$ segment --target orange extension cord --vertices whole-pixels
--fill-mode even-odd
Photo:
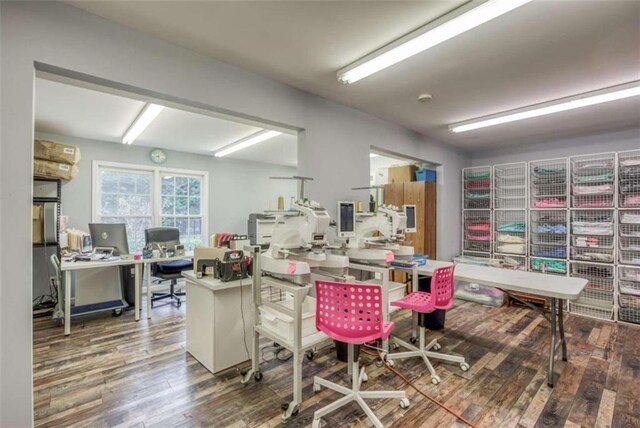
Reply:
[[[383,363],[385,367],[393,373],[400,378],[407,384],[415,390],[421,395],[431,401],[435,404],[451,414],[471,428],[477,428],[472,423],[442,403],[431,397],[417,387],[408,379],[402,374],[389,365],[387,361],[383,357],[379,350],[377,355]],[[372,356],[376,356],[376,353],[370,352],[367,348],[361,347],[360,350],[362,353]]]

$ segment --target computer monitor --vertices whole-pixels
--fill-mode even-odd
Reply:
[[[355,202],[343,201],[338,201],[337,204],[338,211],[337,228],[337,237],[342,238],[355,237],[356,235],[355,231],[356,217],[356,207]]]
[[[89,224],[89,229],[92,241],[92,245],[94,249],[99,248],[113,248],[113,255],[129,255],[128,241],[125,223],[95,223],[93,224]]]
[[[405,232],[408,233],[417,233],[416,218],[416,205],[403,205],[403,209],[407,219],[406,227]]]

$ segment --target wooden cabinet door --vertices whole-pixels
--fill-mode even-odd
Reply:
[[[429,259],[437,259],[436,248],[436,184],[425,182],[406,182],[404,185],[404,204],[411,205],[416,205],[416,217],[417,233],[407,234],[408,238],[412,240],[416,253],[428,255]]]
[[[393,183],[391,184],[385,184],[383,191],[383,202],[386,206],[390,204],[400,207],[404,204],[404,183]]]

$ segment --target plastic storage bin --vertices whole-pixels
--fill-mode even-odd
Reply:
[[[436,171],[427,169],[420,169],[416,171],[416,181],[429,182],[436,182],[437,180],[437,175]]]
[[[264,306],[259,306],[261,324],[265,327],[279,334],[292,341],[293,341],[293,332],[294,328],[293,323],[293,318],[286,314],[270,307]],[[301,336],[304,337],[317,332],[315,320],[316,316],[316,299],[309,296],[303,301],[302,308],[302,315]],[[293,310],[293,299],[288,299],[277,303],[287,309]]]

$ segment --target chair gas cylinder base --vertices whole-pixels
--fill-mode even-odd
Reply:
[[[359,367],[358,359],[354,357],[356,346],[378,339],[387,340],[395,324],[383,322],[382,315],[382,293],[380,285],[340,283],[324,281],[316,281],[316,327],[333,339],[347,343],[349,347],[349,361],[352,376],[351,389],[319,377],[314,377],[313,389],[316,393],[324,387],[340,393],[345,396],[315,412],[312,427],[316,428],[320,427],[322,417],[353,401],[357,402],[374,426],[379,428],[384,426],[364,400],[373,399],[396,398],[400,399],[400,407],[407,408],[410,404],[405,391],[361,391],[360,388],[366,377],[364,368]]]
[[[411,293],[400,300],[392,302],[391,305],[411,310],[421,315],[431,313],[437,309],[447,310],[451,308],[453,297],[453,277],[455,265],[434,270],[431,282],[431,293],[418,291]],[[465,371],[469,370],[469,366],[464,357],[434,352],[440,349],[440,344],[434,339],[426,345],[424,322],[420,322],[419,334],[417,347],[396,337],[392,338],[393,343],[410,350],[409,351],[389,354],[385,355],[388,361],[414,357],[421,357],[425,363],[431,375],[431,380],[434,385],[440,384],[440,379],[432,365],[429,359],[431,358],[455,363],[459,363],[461,370]]]

